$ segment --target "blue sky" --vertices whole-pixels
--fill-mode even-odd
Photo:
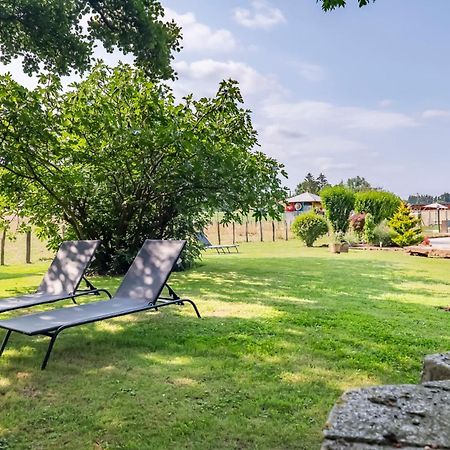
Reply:
[[[197,96],[214,94],[221,79],[230,77],[240,81],[246,104],[253,112],[253,122],[259,133],[262,150],[285,164],[289,175],[287,185],[292,188],[309,172],[317,175],[323,171],[332,183],[357,175],[366,177],[373,185],[383,187],[404,196],[416,192],[438,194],[450,190],[450,61],[448,57],[450,48],[450,2],[441,0],[381,0],[361,9],[356,7],[356,0],[348,0],[348,8],[325,13],[314,0],[230,0],[226,1],[196,0],[162,0],[168,15],[183,27],[184,49],[177,57],[174,64],[180,78],[173,85],[178,96],[191,92]],[[17,64],[10,67],[18,79],[27,81],[19,72]]]

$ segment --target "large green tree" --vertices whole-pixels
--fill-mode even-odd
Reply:
[[[10,76],[0,77],[0,165],[4,170],[0,172],[1,191],[41,230],[42,235],[61,241],[61,223],[66,223],[66,237],[103,240],[103,249],[96,260],[101,271],[123,272],[145,238],[189,238],[191,255],[196,257],[196,233],[202,229],[216,210],[224,211],[224,221],[239,220],[240,215],[253,211],[276,218],[286,195],[279,179],[285,175],[282,166],[256,149],[257,139],[248,111],[242,108],[242,99],[236,83],[231,81],[221,83],[217,96],[196,101],[191,96],[178,104],[168,88],[150,81],[143,71],[121,64],[113,70],[99,65],[86,79],[65,92],[56,77],[43,77],[39,86],[31,92],[13,81]]]
[[[124,53],[130,53],[134,55],[136,65],[144,68],[154,78],[169,78],[174,75],[170,65],[173,51],[179,50],[180,30],[174,22],[161,21],[164,11],[159,1],[150,0],[3,0],[0,3],[0,62],[9,63],[13,58],[23,57],[23,70],[28,74],[37,73],[43,68],[54,73],[65,75],[73,70],[83,72],[90,68],[96,40],[100,41],[108,52],[118,49]]]

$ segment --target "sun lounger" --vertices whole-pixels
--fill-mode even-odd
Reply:
[[[182,299],[168,286],[167,281],[182,252],[186,242],[171,240],[166,241],[146,240],[122,281],[116,293],[111,299],[88,303],[82,305],[56,309],[35,314],[27,315],[7,320],[0,321],[0,328],[7,330],[7,332],[0,350],[1,355],[13,331],[27,335],[44,335],[51,338],[41,369],[45,369],[55,341],[60,332],[68,328],[134,313],[160,308],[174,304],[182,305],[186,302],[192,305],[198,317],[201,317],[196,306],[190,299]],[[160,296],[165,286],[168,292],[168,297]]]
[[[101,292],[105,292],[109,297],[110,295],[105,289],[96,289],[85,277],[85,273],[93,258],[95,252],[100,242],[96,240],[83,240],[79,241],[66,241],[62,243],[54,259],[36,292],[32,294],[9,298],[0,300],[0,313],[33,306],[69,299],[76,303],[75,298],[84,295],[93,294],[97,295]],[[79,289],[79,285],[83,279],[86,283],[87,289]]]
[[[198,239],[202,244],[205,249],[209,249],[216,250],[218,254],[222,253],[224,254],[226,253],[225,249],[229,253],[231,253],[230,249],[235,249],[237,253],[239,253],[238,246],[238,244],[213,245],[203,233],[199,233],[198,235]]]

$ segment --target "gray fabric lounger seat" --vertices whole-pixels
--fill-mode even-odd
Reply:
[[[93,294],[98,295],[103,291],[111,298],[110,294],[105,289],[96,289],[85,277],[85,273],[92,260],[100,241],[96,240],[82,240],[80,241],[66,241],[61,244],[57,253],[54,259],[36,292],[36,293],[15,297],[0,300],[0,313],[43,304],[55,302],[60,300],[69,299],[76,303],[75,298],[84,295]],[[88,289],[79,289],[79,285],[83,279],[86,284]]]
[[[229,244],[217,245],[213,245],[203,233],[199,233],[197,237],[205,249],[209,249],[216,250],[219,255],[221,253],[226,254],[225,249],[229,253],[231,253],[230,249],[235,249],[237,254],[238,252],[239,254],[238,246],[240,245],[236,244]]]
[[[192,305],[198,317],[201,317],[196,306],[190,299],[182,299],[168,286],[167,281],[185,245],[186,241],[168,241],[146,240],[122,281],[116,293],[111,299],[37,313],[7,320],[0,321],[0,328],[6,329],[7,332],[0,350],[1,355],[12,332],[17,332],[27,335],[45,335],[51,338],[48,349],[43,361],[41,368],[45,369],[55,341],[59,333],[65,329],[102,320],[108,319],[128,314],[155,309],[173,304],[182,305],[187,302]],[[168,297],[160,297],[165,286],[168,291]]]

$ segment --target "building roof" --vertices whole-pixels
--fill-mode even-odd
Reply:
[[[321,202],[321,200],[320,196],[306,192],[304,193],[303,193],[287,199],[287,202],[292,203],[297,203],[304,202],[308,203],[317,202]]]
[[[433,203],[424,206],[424,209],[448,209],[448,207],[439,203]]]

